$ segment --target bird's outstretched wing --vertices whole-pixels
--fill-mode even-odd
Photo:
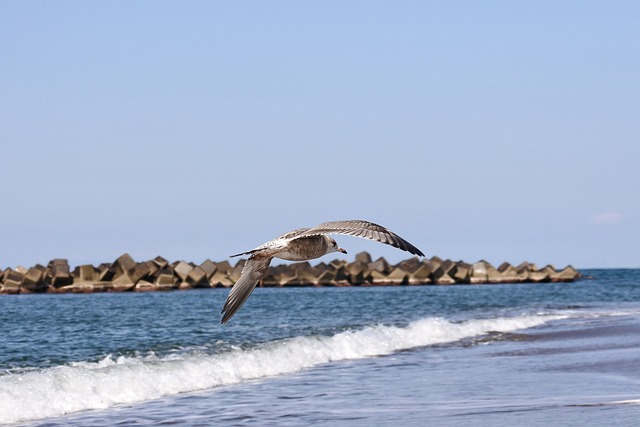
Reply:
[[[257,259],[252,257],[248,259],[242,271],[241,277],[233,286],[222,309],[223,316],[221,322],[224,324],[237,312],[248,298],[267,269],[272,259],[273,258],[265,258]]]
[[[310,228],[299,230],[294,237],[290,235],[293,233],[288,233],[290,238],[306,237],[315,235],[334,234],[342,234],[377,241],[381,243],[388,244],[402,250],[412,253],[412,254],[424,257],[424,254],[417,248],[396,234],[384,227],[377,224],[362,220],[346,220],[344,221],[338,221],[326,222]]]

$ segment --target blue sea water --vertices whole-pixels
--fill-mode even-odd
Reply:
[[[595,270],[582,272],[594,277],[573,283],[443,286],[257,289],[242,309],[227,325],[219,325],[219,311],[229,291],[222,289],[161,293],[117,293],[78,295],[28,295],[0,296],[0,424],[38,426],[191,425],[368,425],[442,426],[485,425],[543,425],[560,426],[615,424],[635,426],[640,415],[640,270]]]

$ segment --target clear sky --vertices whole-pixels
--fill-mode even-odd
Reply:
[[[640,1],[216,1],[0,1],[0,268],[46,264],[51,258],[67,258],[71,264],[111,262],[126,251],[140,262],[161,255],[172,261],[222,260],[292,229],[338,219],[366,219],[389,227],[430,255],[457,260],[568,265],[579,267],[640,267]],[[363,249],[396,263],[409,255],[387,246],[339,235],[336,240],[353,255]]]

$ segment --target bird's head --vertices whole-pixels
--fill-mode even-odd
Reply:
[[[329,247],[329,251],[326,253],[336,252],[340,252],[346,254],[348,254],[346,250],[338,246],[337,242],[332,238],[328,236],[325,236],[326,239]]]

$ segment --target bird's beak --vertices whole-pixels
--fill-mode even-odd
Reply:
[[[347,251],[346,250],[342,248],[338,248],[338,251],[342,253],[347,254]]]

